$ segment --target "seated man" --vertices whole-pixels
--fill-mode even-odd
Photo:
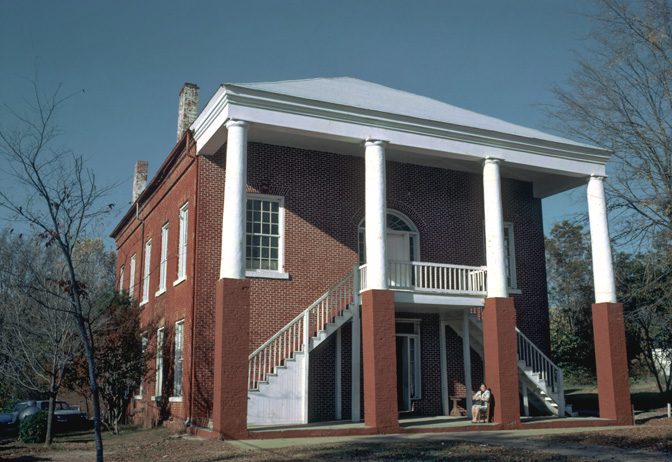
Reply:
[[[479,390],[472,398],[473,402],[472,411],[472,423],[477,423],[480,418],[481,412],[487,412],[489,400],[490,400],[490,392],[487,388],[485,384],[481,384]]]

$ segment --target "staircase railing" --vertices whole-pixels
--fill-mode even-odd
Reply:
[[[266,376],[274,371],[276,367],[284,365],[285,360],[292,358],[293,354],[298,351],[307,352],[310,339],[327,326],[336,316],[341,315],[348,305],[354,302],[356,272],[353,271],[335,286],[323,295],[257,349],[249,356],[248,373],[248,389],[253,390],[258,390],[258,383],[266,380]]]
[[[558,405],[558,416],[565,416],[564,387],[562,369],[555,364],[516,327],[517,350],[519,361],[524,361],[527,367],[531,368],[533,372],[538,374],[540,378],[545,381],[548,391],[553,392],[555,396],[553,397]]]
[[[538,374],[540,378],[545,381],[548,391],[554,393],[553,397],[558,405],[559,416],[565,416],[564,383],[562,369],[558,366],[549,358],[530,340],[516,327],[517,357],[519,361],[523,361],[527,367],[531,368],[533,372]],[[473,323],[482,331],[483,330],[482,321],[482,307],[471,308],[472,320],[477,321]]]

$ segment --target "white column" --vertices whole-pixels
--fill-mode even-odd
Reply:
[[[387,289],[386,254],[386,196],[385,141],[370,140],[365,143],[365,209],[366,231],[367,289]]]
[[[508,297],[503,228],[503,216],[501,195],[500,160],[488,158],[484,161],[483,176],[486,247],[487,281],[487,297]]]
[[[469,310],[467,307],[463,314],[462,338],[463,342],[463,357],[464,373],[466,393],[466,403],[467,417],[472,418],[472,411],[471,409],[473,404],[472,395],[473,391],[471,373],[471,350],[470,345]]]
[[[609,302],[616,303],[616,291],[609,234],[604,182],[605,177],[594,175],[589,179],[587,193],[590,227],[595,293],[595,303]]]
[[[247,180],[246,176],[247,152],[247,129],[249,125],[247,122],[230,120],[226,124],[228,132],[226,163],[224,207],[223,215],[220,278],[245,279],[245,234],[246,194]]]
[[[448,416],[450,412],[449,403],[447,372],[446,334],[446,321],[441,320],[439,324],[440,332],[439,330],[440,344],[440,362],[441,384],[442,403],[443,415]]]

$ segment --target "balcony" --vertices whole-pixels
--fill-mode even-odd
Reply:
[[[395,301],[405,303],[421,303],[463,305],[482,305],[486,294],[486,279],[487,267],[483,266],[479,267],[409,261],[395,261],[389,260],[387,268],[387,283],[389,289],[395,291]],[[361,291],[367,289],[367,264],[359,267]]]

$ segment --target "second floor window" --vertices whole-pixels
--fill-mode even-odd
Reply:
[[[186,268],[187,246],[188,213],[188,204],[186,204],[180,208],[179,225],[179,233],[178,256],[178,267],[177,276],[178,280],[186,278]]]
[[[168,235],[169,227],[167,223],[162,227],[161,238],[161,257],[159,269],[159,288],[157,294],[163,293],[166,289],[166,279],[167,259],[168,239]]]
[[[129,286],[129,297],[133,299],[135,284],[135,272],[136,260],[136,256],[135,254],[131,256],[130,265]]]
[[[283,264],[282,260],[283,242],[282,236],[283,228],[282,198],[270,196],[258,196],[248,195],[246,218],[246,270],[251,271],[264,271],[281,272]]]
[[[144,265],[143,284],[142,301],[143,303],[148,301],[149,295],[150,270],[151,254],[151,238],[145,245],[145,258]]]

